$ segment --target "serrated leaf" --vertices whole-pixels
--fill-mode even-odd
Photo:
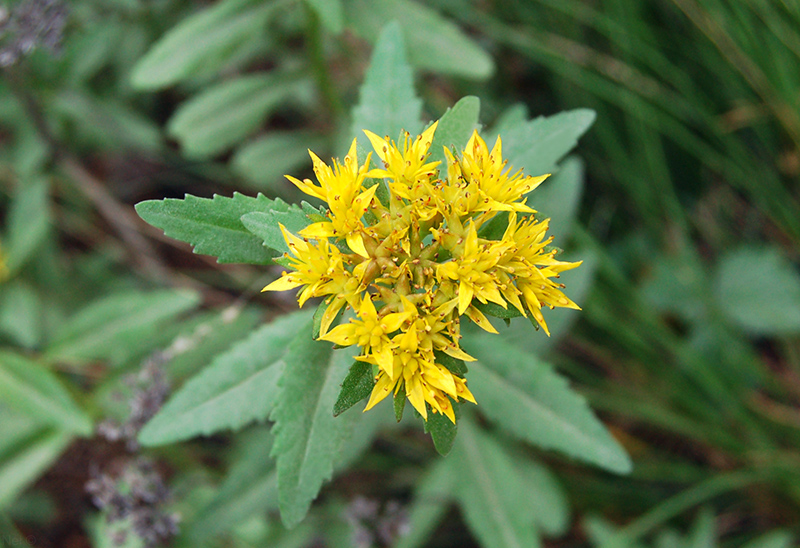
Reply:
[[[223,152],[257,130],[269,114],[282,104],[299,96],[308,95],[311,85],[309,79],[277,72],[266,74],[257,74],[244,76],[218,84],[207,89],[180,105],[167,126],[168,133],[179,141],[186,156],[192,158],[207,158]]]
[[[467,525],[484,548],[533,548],[541,545],[530,519],[526,493],[523,488],[513,459],[493,439],[481,432],[466,416],[460,423],[460,433],[451,458],[456,460],[459,471],[456,495]]]
[[[351,350],[333,351],[330,343],[311,340],[311,324],[310,320],[305,328],[297,330],[299,334],[291,344],[284,358],[286,367],[280,381],[281,392],[271,417],[275,422],[275,442],[272,453],[277,459],[279,499],[282,521],[288,527],[294,526],[304,518],[312,501],[316,497],[323,482],[330,478],[340,444],[348,435],[351,422],[347,415],[334,418],[331,412],[339,391],[340,384],[353,360]]]
[[[569,387],[567,381],[533,355],[523,353],[509,343],[499,344],[493,337],[476,334],[461,341],[465,350],[480,361],[470,363],[469,386],[482,412],[503,428],[521,439],[547,449],[553,449],[616,473],[628,473],[632,466],[628,456],[593,413],[584,398]]]
[[[430,433],[435,448],[440,455],[447,456],[450,452],[455,441],[458,429],[457,423],[455,424],[448,419],[444,414],[429,412],[427,420],[425,424],[426,430]],[[460,416],[460,404],[456,403],[453,407],[457,422]]]
[[[39,363],[9,352],[0,352],[0,401],[41,421],[79,435],[89,435],[92,430],[92,421],[77,405],[56,375]]]
[[[588,109],[577,109],[546,117],[540,117],[509,130],[501,136],[503,156],[515,169],[523,169],[526,175],[535,176],[547,173],[552,173],[556,170],[557,162],[576,146],[578,138],[588,130],[596,118],[595,112]],[[487,143],[491,147],[493,143]]]
[[[494,303],[489,302],[485,303],[481,303],[478,301],[474,301],[474,306],[486,315],[502,319],[511,319],[523,316],[516,307],[510,306],[504,308]]]
[[[276,207],[288,207],[285,203],[278,200],[274,201],[260,194],[254,198],[235,193],[232,198],[216,195],[211,199],[202,198],[186,195],[185,199],[169,199],[145,201],[136,205],[136,210],[140,217],[150,224],[163,230],[167,236],[191,244],[195,253],[216,256],[219,263],[269,264],[272,256],[259,238],[245,228],[240,219],[245,214],[257,211],[262,212],[269,211]]]
[[[117,364],[125,360],[126,354],[141,345],[141,341],[157,333],[161,324],[197,306],[200,300],[199,294],[189,290],[161,290],[149,292],[127,291],[113,294],[93,302],[63,323],[47,348],[45,356],[48,360],[77,363],[98,359],[108,359]]]
[[[276,199],[276,207],[267,212],[255,212],[246,214],[241,217],[241,221],[248,231],[262,241],[264,246],[283,253],[288,253],[289,249],[278,224],[283,224],[288,231],[296,236],[299,232],[310,224],[321,220],[316,217],[324,215],[324,210],[317,209],[304,201],[299,207],[295,204],[290,206]]]
[[[385,26],[378,39],[359,94],[359,104],[353,109],[353,118],[352,133],[365,148],[371,151],[371,145],[362,130],[367,129],[382,137],[386,135],[396,140],[403,129],[414,135],[418,134],[422,127],[421,117],[422,102],[415,94],[412,71],[406,59],[405,48],[402,31],[398,23],[394,22]]]
[[[7,237],[3,244],[6,257],[6,266],[12,275],[22,268],[41,244],[46,236],[50,225],[49,185],[45,179],[39,179],[19,187],[12,200],[8,213]]]
[[[341,391],[334,405],[333,411],[333,415],[337,416],[369,396],[375,384],[372,368],[371,364],[359,361],[355,361],[351,367],[341,386]]]
[[[717,303],[728,319],[746,331],[755,335],[786,335],[800,332],[800,277],[791,262],[776,248],[746,246],[730,253],[721,260],[715,275],[715,295]]]
[[[316,133],[304,131],[294,132],[272,132],[261,138],[245,145],[237,150],[230,162],[232,168],[235,172],[253,185],[257,185],[260,189],[269,189],[276,193],[285,193],[286,189],[295,188],[283,175],[295,173],[305,166],[311,166],[311,160],[307,150],[318,151],[324,147],[326,142],[324,138]]]
[[[344,23],[344,14],[341,0],[306,0],[307,4],[314,10],[319,17],[324,27],[330,32],[334,34],[339,34],[342,30]]]
[[[201,72],[208,73],[216,71],[232,59],[238,49],[257,38],[266,22],[278,4],[264,3],[257,0],[227,0],[185,18],[156,42],[132,69],[131,82],[135,89],[152,90],[166,87]]]
[[[277,508],[277,477],[274,460],[270,458],[272,443],[272,437],[267,427],[263,426],[252,432],[247,432],[246,444],[240,457],[231,464],[228,474],[212,500],[194,518],[187,531],[187,535],[196,542],[203,540],[229,530],[251,517]]]
[[[255,331],[246,339],[233,345],[229,350],[215,358],[207,368],[184,384],[142,430],[138,439],[145,446],[159,445],[179,441],[199,435],[208,435],[224,429],[238,429],[251,422],[265,420],[273,409],[279,393],[278,381],[285,367],[284,358],[287,351],[287,345],[301,333],[309,320],[309,312],[296,312],[281,317]]]
[[[0,511],[7,509],[21,492],[49,468],[58,458],[72,440],[72,435],[59,431],[45,431],[38,435],[31,438],[13,453],[4,455],[0,462]]]
[[[424,4],[408,0],[344,0],[345,18],[348,25],[358,34],[372,41],[376,40],[380,31],[388,21],[398,21],[402,27],[409,49],[409,57],[413,66],[423,69],[478,80],[486,79],[494,72],[494,64],[492,58],[472,39],[468,36],[455,24]]]
[[[441,161],[439,168],[441,173],[446,173],[446,160],[442,149],[454,147],[458,151],[463,150],[473,131],[478,128],[478,121],[480,109],[480,102],[478,98],[473,96],[468,96],[461,99],[440,118],[430,149],[430,162]]]
[[[449,506],[459,478],[459,471],[455,465],[456,459],[452,458],[435,460],[426,472],[417,480],[412,504],[408,513],[408,532],[397,539],[394,548],[421,548],[429,541],[438,524],[445,515]]]

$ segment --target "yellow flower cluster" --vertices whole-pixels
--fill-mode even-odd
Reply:
[[[387,138],[365,131],[384,167],[370,170],[371,152],[360,166],[357,161],[355,139],[342,164],[336,159],[331,168],[310,151],[318,184],[287,176],[299,189],[328,203],[328,220],[311,224],[295,236],[280,226],[293,257],[287,255],[291,269],[264,289],[278,291],[302,286],[298,299],[301,307],[310,297],[326,297],[327,308],[322,318],[320,338],[343,346],[358,345],[362,352],[357,359],[374,365],[377,379],[365,411],[392,393],[402,390],[415,409],[427,420],[428,412],[442,413],[455,423],[453,404],[461,399],[475,402],[464,378],[441,363],[443,355],[460,360],[475,360],[460,348],[460,316],[465,315],[486,331],[497,332],[476,304],[494,303],[505,309],[512,305],[523,316],[531,315],[549,335],[541,310],[542,306],[579,308],[560,291],[564,286],[554,281],[561,272],[580,265],[556,260],[553,252],[546,249],[552,238],[545,238],[549,220],[537,221],[524,196],[548,176],[530,177],[505,166],[499,137],[491,152],[476,131],[458,157],[445,148],[446,170],[438,170],[439,162],[426,162],[437,123],[413,140],[407,133],[401,148]],[[501,239],[481,238],[481,228],[500,212],[507,212],[508,224]],[[348,304],[356,317],[331,329],[335,317]]]

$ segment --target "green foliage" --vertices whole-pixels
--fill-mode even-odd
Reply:
[[[771,335],[794,334],[800,332],[800,276],[790,262],[775,248],[744,247],[736,250],[722,259],[716,274],[715,286],[717,290],[715,295],[720,307],[729,319],[747,332],[759,335]]]
[[[274,407],[279,396],[277,384],[285,369],[285,356],[288,344],[297,336],[297,332],[308,323],[308,313],[297,312],[274,321],[252,332],[248,338],[235,344],[227,351],[218,355],[209,366],[185,383],[182,387],[140,433],[139,440],[143,445],[159,445],[187,439],[200,434],[207,435],[226,429],[239,429],[253,421],[264,421]]]
[[[420,3],[408,0],[343,0],[346,21],[354,31],[370,40],[375,40],[387,23],[393,21],[399,22],[403,29],[406,40],[410,47],[409,56],[413,65],[418,68],[479,80],[488,78],[494,70],[493,60],[483,49],[457,27],[433,10]]]
[[[229,80],[210,88],[181,105],[170,120],[168,127],[169,134],[181,143],[185,155],[190,158],[206,158],[223,152],[257,130],[274,110],[289,100],[308,95],[311,82],[296,75],[276,73],[266,75],[258,74]]]
[[[20,411],[25,412],[42,421],[61,428],[67,432],[83,435],[91,434],[92,427],[91,420],[74,401],[56,376],[42,365],[10,352],[1,352],[0,360],[0,394],[4,403]]]
[[[255,211],[266,213],[275,208],[285,211],[288,206],[284,203],[271,200],[260,194],[255,198],[249,197],[234,192],[232,199],[216,195],[211,199],[199,198],[189,195],[183,200],[176,199],[154,200],[139,203],[136,207],[137,213],[147,222],[163,230],[167,236],[189,243],[193,246],[196,253],[217,256],[220,263],[234,263],[267,264],[271,261],[271,255],[262,245],[260,239],[247,230],[240,219],[244,215]]]
[[[422,102],[415,94],[412,71],[406,60],[404,40],[401,27],[397,21],[385,26],[375,46],[369,68],[365,74],[364,83],[360,88],[360,102],[353,110],[352,134],[368,149],[369,142],[361,130],[368,129],[380,136],[388,136],[396,140],[403,129],[416,136],[422,128],[421,118]]]
[[[585,399],[571,390],[564,379],[555,373],[552,367],[508,345],[499,348],[486,335],[475,335],[464,341],[465,350],[480,360],[471,364],[470,370],[471,388],[483,411],[502,427],[520,438],[545,448],[552,448],[618,473],[629,473],[632,465],[629,457],[592,413]]]
[[[211,73],[222,67],[233,58],[233,54],[248,42],[254,40],[262,30],[268,18],[276,8],[277,4],[265,4],[252,0],[227,0],[192,15],[174,27],[157,42],[137,63],[131,75],[131,83],[139,90],[149,90],[163,88],[202,72]]]
[[[463,149],[474,130],[479,129],[478,119],[480,108],[480,100],[476,97],[469,96],[460,99],[456,104],[445,112],[440,119],[430,149],[430,161],[441,161],[440,169],[446,169],[446,161],[443,151],[443,147],[453,147]]]
[[[83,364],[95,359],[108,359],[117,364],[121,364],[130,351],[140,345],[142,340],[155,335],[165,323],[199,305],[199,294],[188,290],[159,290],[150,292],[126,291],[113,294],[91,303],[63,323],[55,332],[45,354],[48,361]]]
[[[276,198],[271,209],[266,212],[257,211],[242,215],[241,222],[250,232],[262,240],[264,246],[279,252],[288,253],[289,249],[279,225],[282,224],[290,233],[295,235],[309,224],[322,220],[323,212],[303,201],[299,206],[294,204],[290,206]]]
[[[337,416],[369,396],[375,384],[372,365],[361,361],[355,361],[351,367],[347,375],[342,383],[342,389],[334,406],[332,415]]]
[[[459,459],[459,481],[456,487],[456,494],[468,525],[486,548],[523,548],[540,546],[527,502],[528,495],[521,482],[514,462],[494,440],[483,433],[469,420],[463,419],[456,449]]]
[[[290,344],[284,357],[285,368],[279,382],[281,389],[271,416],[274,421],[275,442],[272,453],[277,460],[279,502],[282,520],[287,527],[294,526],[303,519],[324,481],[330,478],[338,448],[349,434],[351,413],[334,419],[332,411],[340,385],[352,360],[352,353],[347,350],[333,351],[330,343],[311,341],[310,322],[296,336]]]

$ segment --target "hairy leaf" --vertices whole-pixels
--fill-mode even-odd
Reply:
[[[367,129],[382,137],[386,135],[396,140],[403,129],[414,135],[418,134],[422,127],[421,119],[422,101],[415,95],[412,70],[406,59],[402,30],[397,22],[385,26],[378,38],[364,82],[360,89],[360,101],[353,111],[352,133],[367,150],[371,150],[370,144],[362,130]]]
[[[464,349],[480,361],[471,363],[469,385],[483,412],[502,427],[519,438],[547,449],[554,449],[617,473],[628,473],[632,467],[629,457],[592,412],[584,398],[569,387],[567,381],[533,355],[524,353],[509,344],[499,344],[492,337],[476,334],[463,342]]]
[[[312,501],[317,495],[323,482],[331,477],[341,442],[348,437],[352,414],[334,418],[331,411],[336,400],[342,380],[353,360],[351,350],[333,351],[331,343],[311,340],[311,321],[304,327],[296,330],[298,334],[289,347],[284,359],[286,367],[280,381],[281,392],[271,417],[275,422],[275,442],[272,453],[277,459],[279,499],[282,521],[288,527],[294,526],[304,518]]]
[[[514,461],[497,442],[479,430],[477,426],[466,417],[460,421],[460,433],[451,458],[456,459],[459,470],[456,494],[467,525],[485,548],[533,548],[541,545],[529,515],[528,495],[522,485]]]
[[[540,117],[508,130],[501,136],[503,156],[515,169],[523,169],[526,175],[535,176],[555,172],[558,161],[576,146],[578,138],[586,132],[595,120],[596,115],[594,111],[587,109],[577,109],[546,117]],[[486,143],[491,147],[493,143]]]
[[[263,241],[263,245],[280,252],[287,253],[289,249],[278,224],[283,224],[288,231],[296,236],[299,232],[313,222],[318,222],[324,219],[324,210],[315,208],[304,201],[300,206],[295,204],[290,206],[276,198],[274,208],[267,212],[256,212],[243,215],[241,221],[246,229]]]
[[[140,217],[150,224],[163,230],[166,235],[192,245],[195,253],[216,256],[219,263],[269,264],[273,255],[262,245],[262,240],[246,229],[240,218],[244,215],[253,212],[267,212],[275,208],[289,208],[286,204],[279,200],[272,200],[260,194],[255,199],[235,192],[231,198],[215,195],[212,199],[200,198],[188,195],[183,199],[169,199],[145,201],[136,205],[136,210]]]
[[[478,128],[478,120],[480,108],[480,102],[478,98],[473,96],[462,97],[453,107],[448,109],[440,119],[430,149],[430,162],[438,161],[442,162],[439,166],[440,173],[446,173],[446,163],[443,148],[454,148],[462,151],[473,131]]]
[[[288,344],[302,331],[309,319],[308,312],[296,312],[281,317],[255,331],[246,339],[233,345],[228,351],[216,357],[208,367],[184,384],[139,434],[139,441],[144,445],[160,445],[190,438],[200,434],[206,435],[225,429],[238,429],[251,422],[266,420],[279,396],[278,381],[285,367],[284,361]]]
[[[348,25],[358,34],[370,40],[376,40],[380,31],[386,23],[395,20],[399,22],[409,45],[409,57],[414,66],[423,69],[478,80],[489,78],[494,70],[493,60],[479,45],[452,22],[422,3],[409,0],[344,0],[345,16]]]

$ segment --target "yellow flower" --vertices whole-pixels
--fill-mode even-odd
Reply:
[[[524,196],[548,176],[529,177],[507,166],[502,157],[502,144],[499,137],[491,152],[475,131],[460,155],[444,149],[448,169],[440,175],[437,162],[427,162],[437,124],[432,125],[414,140],[406,133],[401,144],[365,131],[383,165],[370,170],[370,156],[359,166],[356,160],[355,140],[342,164],[335,160],[330,168],[311,152],[318,185],[287,176],[299,189],[328,203],[328,220],[308,225],[297,237],[280,226],[292,256],[287,255],[290,270],[264,290],[281,290],[299,287],[300,306],[313,296],[326,298],[319,338],[343,346],[358,346],[357,360],[372,364],[376,378],[365,411],[392,394],[406,398],[426,421],[430,412],[442,414],[455,423],[454,404],[463,401],[475,402],[464,377],[444,365],[475,360],[460,348],[462,315],[488,332],[497,332],[482,311],[482,305],[510,306],[531,317],[550,335],[542,312],[542,307],[578,308],[563,292],[557,280],[561,272],[580,265],[556,260],[547,235],[548,221],[536,219]],[[508,225],[501,238],[481,237],[480,228],[500,212],[508,212]],[[334,320],[345,306],[352,308],[355,317],[331,329]],[[376,194],[382,184],[389,192],[388,203],[381,203]],[[365,188],[365,179],[377,179],[372,186]]]
[[[308,179],[302,181],[287,175],[286,177],[305,193],[328,202],[330,221],[314,223],[305,228],[300,234],[309,238],[344,238],[352,251],[364,257],[368,256],[363,239],[364,228],[361,219],[374,197],[377,186],[366,189],[362,186],[367,174],[367,170],[370,160],[370,155],[368,155],[363,166],[359,167],[356,158],[356,140],[354,139],[342,165],[335,161],[333,169],[326,165],[313,152],[309,151],[320,186],[316,186]]]

